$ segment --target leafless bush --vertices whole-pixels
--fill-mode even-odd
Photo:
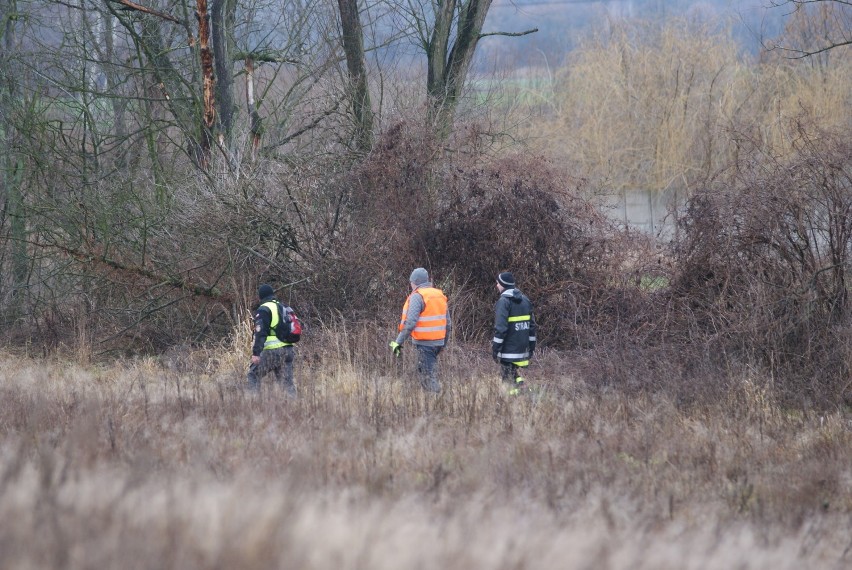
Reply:
[[[428,267],[437,283],[451,295],[457,333],[463,339],[481,339],[490,332],[496,273],[511,269],[544,318],[541,336],[546,345],[567,347],[593,344],[596,336],[612,334],[628,320],[636,305],[635,287],[627,285],[623,271],[636,262],[628,257],[635,249],[582,194],[579,183],[542,158],[520,155],[498,158],[486,155],[474,135],[470,140],[459,142],[458,152],[449,152],[429,131],[408,123],[399,123],[379,141],[372,155],[339,184],[348,189],[347,209],[327,253],[315,267],[314,299],[329,309],[393,321],[397,318],[398,303],[407,293],[407,276],[416,265]]]
[[[536,306],[542,347],[569,350],[573,369],[593,386],[670,392],[683,402],[716,397],[748,366],[759,364],[777,384],[772,397],[823,403],[849,398],[850,354],[848,287],[852,204],[847,141],[829,136],[810,137],[801,129],[794,158],[768,157],[741,137],[739,164],[691,199],[671,256],[640,236],[617,230],[583,194],[582,184],[546,160],[529,155],[489,156],[475,128],[469,138],[442,144],[423,126],[402,122],[387,131],[364,162],[346,165],[331,158],[298,169],[271,162],[260,163],[239,177],[194,182],[174,192],[174,201],[142,216],[138,228],[105,246],[95,240],[65,254],[81,270],[41,308],[31,325],[50,346],[79,344],[82,361],[112,348],[159,352],[225,336],[242,319],[259,280],[296,284],[286,297],[300,309],[310,327],[342,320],[368,330],[377,351],[395,326],[411,268],[424,265],[452,299],[458,341],[482,343],[490,332],[496,272],[511,269]],[[85,285],[78,296],[66,297],[76,282]]]
[[[593,204],[582,198],[577,183],[540,158],[517,155],[488,163],[458,166],[447,172],[444,179],[440,213],[434,225],[423,238],[427,249],[459,283],[464,283],[470,291],[468,311],[479,316],[480,332],[490,324],[492,306],[496,297],[494,286],[496,274],[504,269],[513,271],[520,286],[533,300],[542,325],[540,337],[547,345],[567,347],[586,344],[602,325],[600,318],[626,300],[618,296],[618,271],[624,259],[615,231]]]
[[[783,398],[801,401],[836,402],[849,397],[850,364],[848,344],[850,319],[848,283],[852,248],[852,147],[848,140],[823,133],[814,137],[801,128],[794,157],[784,160],[770,157],[753,148],[738,165],[731,185],[721,181],[698,192],[681,222],[684,238],[677,246],[678,272],[672,284],[672,308],[680,323],[679,331],[710,344],[716,353],[740,362],[752,362],[767,366]]]
[[[397,317],[398,305],[407,293],[407,278],[413,268],[421,264],[433,270],[423,249],[418,249],[416,239],[422,228],[429,225],[434,217],[431,176],[440,155],[436,141],[426,129],[401,122],[382,136],[370,156],[347,173],[331,182],[340,198],[340,211],[335,213],[335,227],[326,240],[327,247],[321,256],[314,257],[312,299],[319,312],[341,311],[347,315],[374,319],[387,311]]]

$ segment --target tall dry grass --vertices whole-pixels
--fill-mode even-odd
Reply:
[[[538,394],[514,400],[499,390],[495,366],[480,347],[450,346],[441,358],[444,393],[436,398],[415,388],[410,352],[398,363],[387,356],[382,331],[329,323],[299,347],[298,401],[269,388],[254,398],[241,389],[248,347],[237,334],[233,344],[160,358],[85,365],[2,354],[0,364],[0,568],[44,568],[843,568],[852,561],[852,427],[849,415],[803,415],[774,407],[757,378],[742,377],[717,404],[684,408],[666,397],[588,389],[572,375],[573,364],[564,354],[544,353],[529,372]]]

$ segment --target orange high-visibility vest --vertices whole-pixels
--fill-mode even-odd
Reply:
[[[424,308],[411,335],[414,340],[441,340],[446,337],[447,319],[447,298],[439,288],[428,287],[418,289],[411,294],[417,293],[421,295],[424,301]],[[403,331],[411,296],[410,294],[403,307],[399,330]]]

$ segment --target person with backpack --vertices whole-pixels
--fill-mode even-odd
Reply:
[[[497,275],[497,288],[500,295],[495,306],[494,336],[492,340],[492,355],[494,360],[501,365],[501,377],[511,395],[520,394],[525,388],[525,381],[520,371],[528,366],[536,345],[536,323],[534,318],[532,302],[517,287],[513,274],[507,271]]]
[[[294,381],[294,343],[299,341],[301,330],[301,325],[291,308],[281,303],[275,298],[274,289],[269,284],[262,284],[258,290],[260,304],[255,312],[251,363],[247,376],[250,390],[259,391],[261,379],[269,373],[273,374],[277,385],[283,388],[288,395],[295,397],[297,393]]]
[[[439,393],[441,388],[437,375],[437,358],[444,346],[451,330],[451,321],[447,298],[440,289],[433,287],[425,268],[420,267],[413,270],[409,279],[411,291],[404,304],[396,338],[388,344],[394,356],[400,356],[403,343],[410,336],[418,354],[417,367],[421,387],[428,392]]]

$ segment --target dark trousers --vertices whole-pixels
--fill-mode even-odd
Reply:
[[[263,350],[260,355],[260,363],[250,365],[247,377],[249,388],[258,390],[263,377],[270,373],[274,375],[274,382],[289,394],[295,396],[296,392],[294,381],[294,349],[292,345],[279,348]]]
[[[510,384],[513,386],[517,383],[518,378],[521,378],[521,373],[522,367],[517,366],[515,363],[511,362],[501,361],[501,377],[503,382]]]
[[[418,356],[417,365],[418,376],[421,387],[425,390],[429,392],[437,393],[441,391],[441,387],[437,377],[437,371],[438,365],[437,358],[443,347],[437,346],[425,346],[415,344]]]

